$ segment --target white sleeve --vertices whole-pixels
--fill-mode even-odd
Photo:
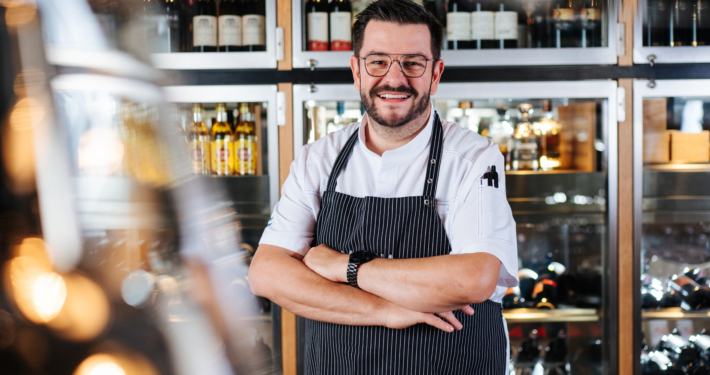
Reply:
[[[453,214],[449,236],[452,248],[452,254],[485,253],[491,254],[500,260],[502,264],[497,285],[509,288],[518,285],[518,261],[515,222],[513,218],[511,209],[507,201],[505,189],[504,160],[500,151],[497,146],[493,145],[478,158],[461,185]],[[498,176],[498,188],[488,185],[487,180],[481,178],[489,167],[495,165]]]
[[[303,184],[305,177],[306,160],[308,152],[308,144],[301,151],[298,158],[292,162],[289,174],[281,190],[282,196],[274,208],[270,219],[263,233],[259,243],[277,246],[305,255],[310,249],[313,238],[316,219],[320,201],[318,192],[312,191],[304,191]]]

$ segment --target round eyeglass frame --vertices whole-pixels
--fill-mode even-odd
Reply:
[[[371,54],[364,57],[358,57],[358,60],[365,60],[371,56],[386,56],[390,58],[390,63],[386,71],[381,75],[375,75],[371,74],[367,68],[367,66],[365,63],[364,67],[366,71],[370,76],[379,78],[380,77],[384,77],[388,73],[392,66],[395,60],[399,66],[401,72],[406,76],[410,78],[418,78],[424,75],[426,71],[428,66],[428,62],[434,62],[438,59],[427,59],[424,55],[413,54],[399,55],[400,57],[396,59],[390,55],[382,54],[376,54]],[[400,60],[404,57],[408,56],[413,56],[422,57],[427,62],[425,68],[419,76],[411,76],[406,73],[403,68]]]

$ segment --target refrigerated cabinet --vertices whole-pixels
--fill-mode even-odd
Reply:
[[[558,300],[551,304],[516,303],[503,310],[510,335],[511,373],[522,373],[601,374],[616,373],[616,287],[616,252],[617,142],[616,83],[611,81],[585,82],[440,84],[437,93],[432,98],[435,108],[442,117],[490,137],[503,149],[508,144],[501,138],[521,121],[520,104],[529,104],[533,107],[532,120],[536,124],[549,120],[558,121],[563,149],[559,165],[546,171],[506,171],[507,196],[516,222],[520,275],[527,287],[538,282],[530,275],[552,268],[557,270]],[[296,155],[302,146],[361,119],[364,115],[358,92],[350,85],[294,85],[294,148]],[[299,345],[303,345],[303,325],[299,324]],[[510,290],[512,296],[520,291]]]
[[[710,80],[664,80],[654,81],[638,80],[633,85],[634,196],[634,304],[635,308],[634,347],[636,374],[650,373],[659,364],[689,373],[708,373],[705,367],[693,372],[698,366],[702,366],[707,354],[697,341],[710,326],[710,304],[703,299],[694,302],[694,296],[704,296],[709,289],[704,276],[710,260],[710,160],[709,152],[710,146]],[[680,346],[675,350],[668,342],[674,342]],[[685,354],[686,348],[692,361],[688,362]]]

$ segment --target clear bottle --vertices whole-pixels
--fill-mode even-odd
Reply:
[[[508,142],[506,165],[506,170],[516,171],[523,170],[528,170],[537,171],[539,166],[539,151],[538,147],[539,137],[533,129],[530,119],[532,112],[532,105],[523,102],[518,108],[522,116],[520,122],[518,123],[512,138]]]
[[[234,174],[233,153],[234,155],[234,136],[228,122],[226,108],[224,103],[218,103],[216,107],[216,112],[217,116],[216,121],[212,126],[211,133],[211,139],[210,156],[212,168],[212,174],[219,176],[228,176]]]
[[[195,103],[193,106],[193,121],[187,136],[192,164],[194,174],[206,175],[210,175],[210,136],[208,130],[205,125],[203,119],[203,109],[201,104]]]
[[[533,126],[534,130],[540,134],[541,138],[540,144],[541,148],[540,153],[540,161],[539,165],[542,170],[546,171],[560,168],[561,162],[560,142],[561,134],[561,125],[554,118],[554,114],[552,110],[552,102],[548,98],[542,101],[543,116]]]
[[[254,114],[250,110],[248,103],[242,103],[239,110],[240,116],[240,120],[235,130],[234,153],[234,159],[235,174],[240,175],[255,175],[257,171],[257,148],[255,130]]]
[[[507,107],[497,108],[498,115],[498,119],[489,126],[487,134],[485,130],[480,134],[491,138],[499,147],[501,152],[505,155],[507,154],[509,140],[512,136],[514,132],[514,129],[510,120]]]

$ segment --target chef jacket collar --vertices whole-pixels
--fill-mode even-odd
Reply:
[[[369,162],[384,166],[392,166],[401,164],[405,162],[411,161],[413,156],[417,155],[423,150],[427,150],[430,142],[434,119],[434,109],[432,100],[430,111],[430,115],[424,129],[413,139],[406,144],[398,148],[384,152],[381,157],[367,148],[365,141],[365,128],[368,124],[367,123],[368,116],[364,116],[359,129],[358,143],[357,147],[361,147]]]

